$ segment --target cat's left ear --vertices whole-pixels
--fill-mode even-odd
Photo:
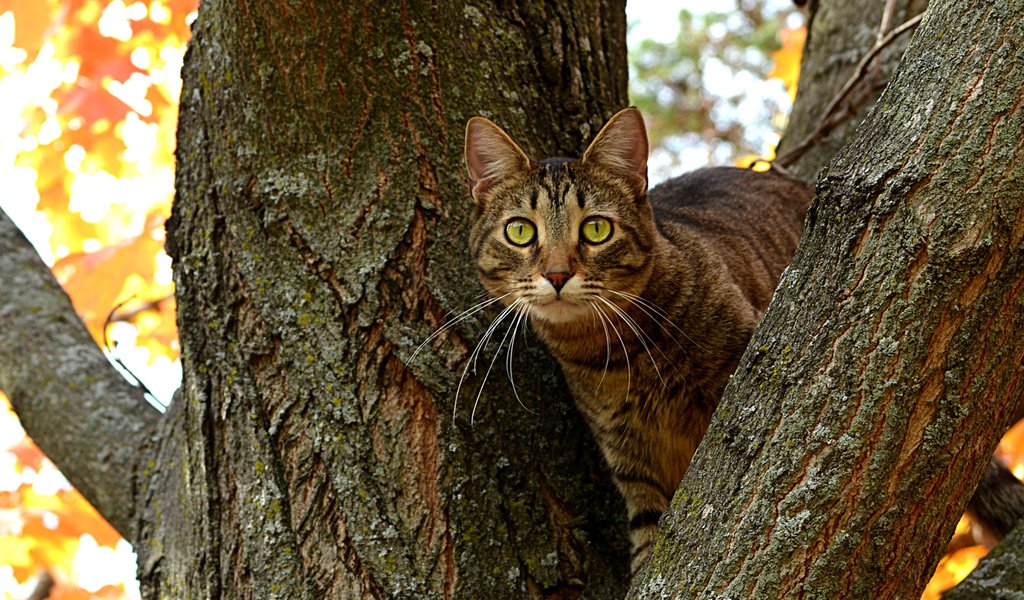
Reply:
[[[526,170],[530,168],[530,160],[509,135],[491,121],[482,117],[473,117],[467,123],[465,143],[465,154],[470,183],[470,192],[475,202],[480,203],[489,188],[499,181]]]
[[[583,156],[582,162],[598,165],[613,174],[626,180],[639,198],[646,193],[648,183],[647,172],[647,163],[649,150],[647,134],[642,115],[638,109],[631,107],[622,110],[613,116],[600,131]]]

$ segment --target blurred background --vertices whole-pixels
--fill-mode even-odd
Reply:
[[[68,293],[90,332],[120,370],[143,381],[156,408],[164,410],[181,380],[170,258],[163,252],[164,228],[173,196],[174,140],[182,61],[199,0],[0,0],[0,206],[25,233]],[[716,3],[716,12],[694,0],[629,0],[630,100],[644,112],[652,142],[651,183],[709,164],[748,164],[758,158],[772,158],[795,92],[805,34],[805,15],[788,0],[740,0]],[[24,434],[5,397],[0,392],[0,592],[4,599],[22,600],[44,591],[52,599],[139,598],[131,547],[82,498]],[[986,550],[969,542],[969,524],[963,519],[957,529],[964,547],[943,559],[924,597],[933,598],[967,574]],[[1024,475],[1024,431],[1014,428],[999,449],[1018,476]]]

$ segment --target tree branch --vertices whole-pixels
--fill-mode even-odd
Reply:
[[[75,313],[70,300],[24,236],[4,212],[0,213],[0,382],[27,432],[67,478],[121,534],[133,538],[133,475],[139,450],[160,414],[146,403],[140,390],[132,387],[112,368]]]
[[[888,22],[892,11],[891,2],[887,5],[879,31],[879,37],[876,43],[862,58],[854,70],[853,74],[834,97],[824,111],[815,129],[796,145],[773,161],[783,167],[788,167],[794,164],[808,149],[827,137],[837,126],[855,115],[858,107],[849,106],[840,111],[841,104],[846,101],[857,84],[863,80],[873,60],[887,47],[905,32],[919,24],[924,14],[920,14],[910,19],[892,31],[882,35],[888,27]]]
[[[822,172],[801,243],[731,381],[689,469],[662,521],[650,560],[634,580],[629,598],[677,597],[917,597],[931,575],[965,503],[1024,393],[1024,255],[1018,251],[1024,241],[1024,146],[1019,142],[1024,103],[1019,93],[1024,47],[1016,28],[1024,12],[1019,4],[986,2],[983,10],[965,11],[959,2],[935,0],[875,110]]]

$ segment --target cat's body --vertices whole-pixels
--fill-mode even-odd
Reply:
[[[671,180],[646,193],[647,140],[640,115],[630,108],[612,118],[580,161],[531,161],[500,129],[484,119],[471,120],[467,133],[467,159],[477,208],[470,243],[482,282],[494,295],[530,314],[533,328],[559,362],[576,404],[593,432],[627,505],[635,568],[645,559],[659,520],[707,428],[720,396],[798,243],[812,191],[806,184],[784,175],[729,168],[705,169]]]
[[[597,317],[581,326],[534,319],[533,328],[559,362],[577,405],[594,433],[629,508],[630,526],[638,553],[657,525],[707,428],[719,398],[771,296],[775,283],[795,251],[810,195],[803,184],[777,174],[730,168],[698,170],[650,190],[649,199],[659,231],[650,249],[652,269],[646,286],[634,292],[650,305],[634,299],[621,307],[644,335],[639,335],[611,314],[616,331],[606,330]]]

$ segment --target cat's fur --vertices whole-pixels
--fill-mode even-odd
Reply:
[[[648,143],[642,117],[637,109],[626,109],[613,116],[579,160],[532,161],[496,124],[476,116],[467,125],[466,156],[475,208],[470,243],[480,279],[492,294],[528,313],[534,329],[560,363],[575,402],[593,432],[627,505],[634,571],[647,556],[657,525],[707,428],[717,402],[798,243],[812,191],[804,182],[778,173],[729,168],[705,169],[676,178],[647,191]],[[611,220],[612,236],[601,244],[586,243],[581,236],[581,224],[595,215]],[[536,228],[534,243],[516,247],[505,234],[506,224],[513,218],[527,218]]]

